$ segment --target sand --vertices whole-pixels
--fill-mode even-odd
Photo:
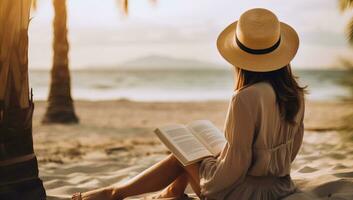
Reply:
[[[40,176],[44,182],[49,199],[68,199],[74,192],[83,191],[99,187],[122,183],[165,157],[168,153],[167,149],[160,143],[153,133],[153,128],[171,123],[185,123],[198,119],[209,119],[222,129],[228,103],[219,101],[203,102],[135,102],[123,100],[101,102],[77,101],[75,103],[77,113],[80,118],[80,125],[42,125],[40,121],[45,111],[45,102],[36,102],[36,107],[34,115],[34,135],[35,149],[39,162]],[[301,191],[285,198],[289,200],[308,199],[353,199],[353,144],[352,133],[343,130],[349,125],[347,117],[353,114],[353,102],[308,102],[305,119],[305,133],[304,142],[300,152],[293,165],[292,176]],[[130,199],[141,199],[140,195]]]

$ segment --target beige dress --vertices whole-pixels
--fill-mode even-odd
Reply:
[[[291,163],[294,159],[301,145],[303,137],[303,127],[304,103],[303,103],[295,119],[296,123],[292,125],[283,121],[280,116],[279,108],[276,103],[276,99],[274,91],[271,85],[265,82],[261,82],[242,89],[234,94],[230,103],[225,125],[225,136],[228,142],[218,158],[206,158],[201,162],[200,171],[200,178],[201,194],[205,199],[258,200],[272,200],[279,199],[288,195],[295,191],[295,186],[289,175],[290,171]]]

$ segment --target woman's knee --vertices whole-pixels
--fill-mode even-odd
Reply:
[[[190,176],[196,181],[200,180],[199,179],[199,163],[195,163],[187,166],[183,166],[181,162],[172,154],[170,154],[167,158],[168,162],[173,166],[179,166],[181,168]]]
[[[179,160],[172,154],[170,154],[167,158],[169,162],[170,162],[177,165],[182,166]]]

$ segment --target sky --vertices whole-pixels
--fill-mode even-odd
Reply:
[[[353,47],[349,47],[345,37],[345,27],[353,12],[341,13],[338,8],[338,0],[253,0],[249,1],[237,0],[158,0],[156,6],[147,0],[130,0],[129,16],[123,16],[117,0],[67,0],[68,6],[68,23],[70,47],[70,69],[104,68],[119,68],[132,61],[148,57],[157,58],[168,58],[184,60],[193,60],[211,64],[216,67],[229,65],[222,58],[217,51],[215,43],[218,35],[227,25],[237,20],[242,13],[250,8],[261,7],[272,10],[280,20],[294,27],[299,34],[301,43],[298,53],[291,65],[295,68],[309,68],[322,69],[338,67],[340,58],[353,57]],[[53,15],[52,0],[39,0],[37,11],[32,11],[32,18],[29,33],[30,40],[29,59],[29,69],[50,69],[52,61],[52,23]]]

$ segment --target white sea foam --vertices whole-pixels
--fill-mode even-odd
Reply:
[[[230,70],[184,70],[136,70],[132,71],[104,70],[74,71],[71,73],[72,83],[72,95],[74,99],[98,100],[127,99],[141,101],[189,101],[212,100],[226,100],[232,95],[233,87],[233,76]],[[295,73],[299,75],[301,84],[308,85],[309,92],[308,99],[315,100],[333,100],[342,97],[347,97],[350,95],[348,86],[342,84],[347,75],[344,71],[308,70],[300,70]],[[30,71],[30,83],[34,90],[34,98],[37,100],[45,100],[48,95],[50,79],[50,71]]]

